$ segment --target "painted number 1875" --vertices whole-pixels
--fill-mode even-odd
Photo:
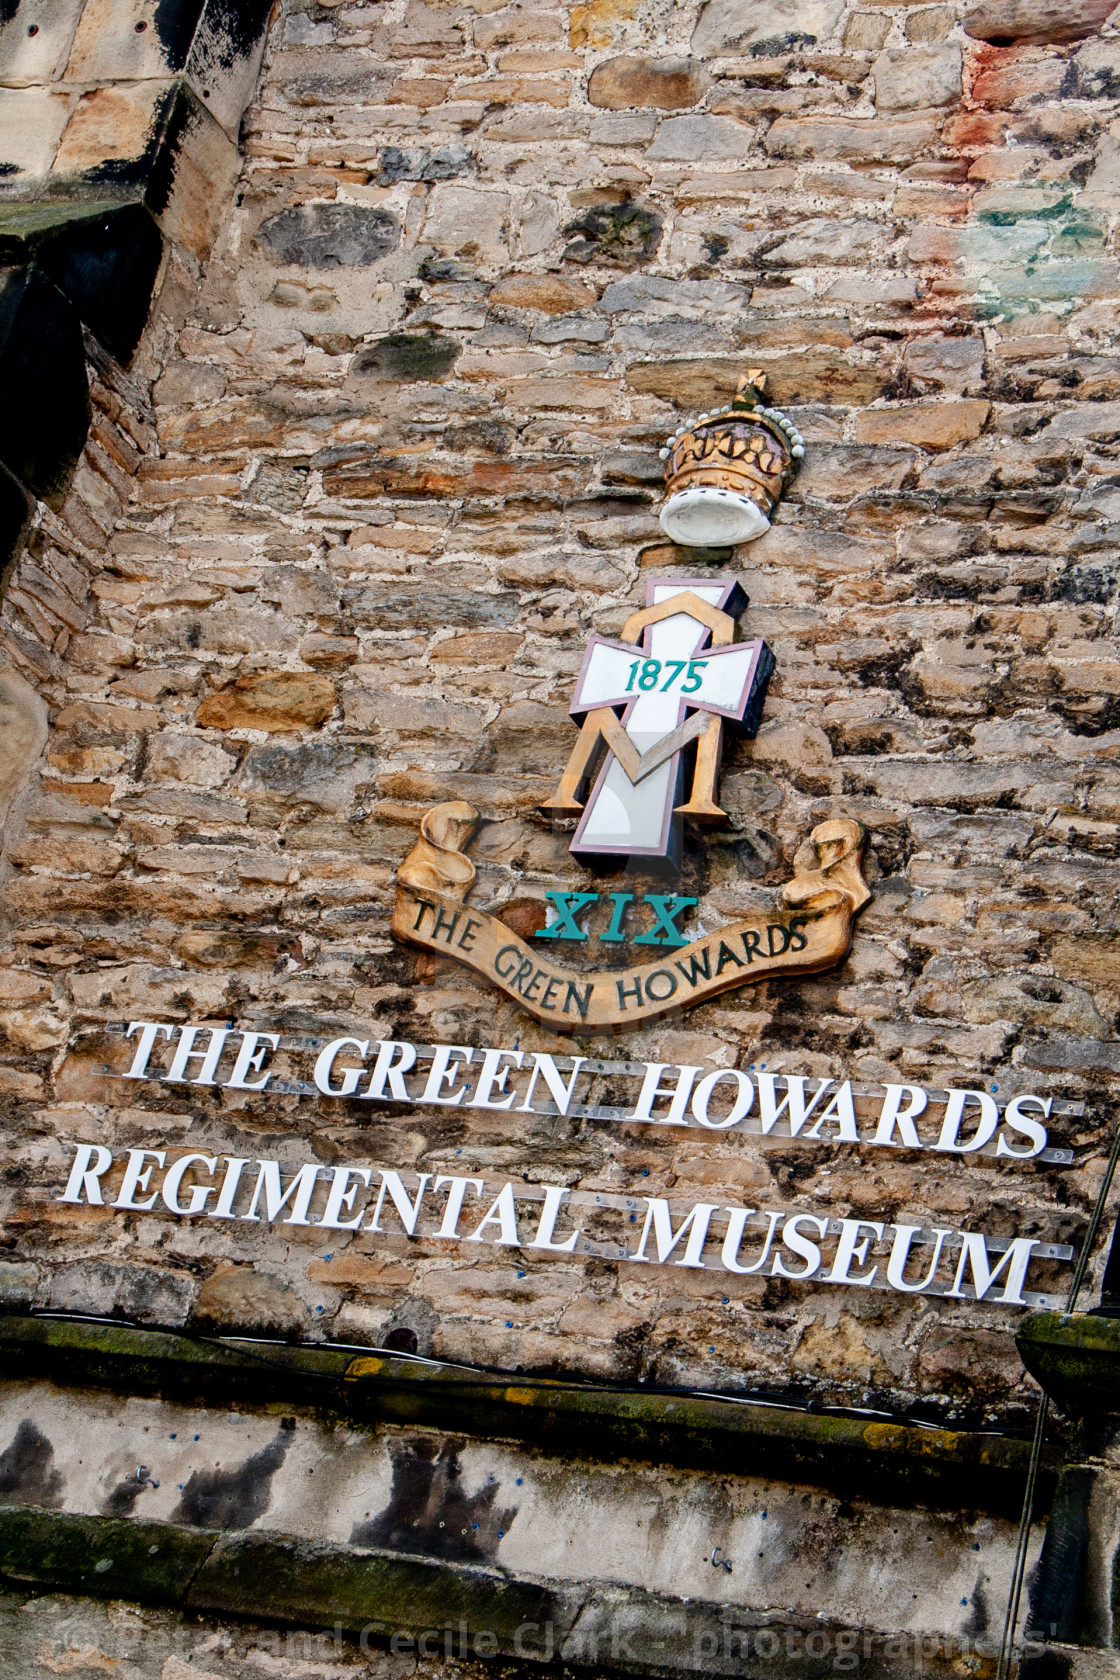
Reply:
[[[667,679],[660,687],[660,692],[667,692],[687,668],[687,676],[680,685],[681,693],[696,692],[702,685],[701,673],[709,661],[662,661],[651,658],[644,661],[634,660],[631,665],[626,691],[631,692],[636,688],[643,691],[656,689],[663,671],[669,671]]]

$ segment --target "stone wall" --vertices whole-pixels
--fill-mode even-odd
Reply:
[[[3,1085],[9,1113],[5,1228],[10,1298],[64,1309],[372,1344],[400,1325],[433,1354],[503,1367],[813,1393],[1021,1422],[1032,1402],[1004,1309],[590,1260],[465,1259],[434,1241],[211,1226],[56,1205],[74,1140],[461,1170],[627,1193],[790,1205],[1077,1240],[1096,1189],[1119,1053],[1115,1037],[1116,649],[1112,633],[1120,393],[1110,342],[1120,296],[1114,251],[1118,40],[1100,11],[1027,4],[757,7],[596,1],[567,10],[388,4],[288,7],[273,28],[236,201],[197,283],[185,265],[170,276],[134,394],[110,380],[67,514],[45,520],[4,607],[11,652],[50,704],[51,737],[7,854]],[[552,789],[575,735],[566,708],[589,631],[618,633],[651,572],[739,574],[778,663],[758,740],[735,747],[723,783],[734,827],[690,850],[685,875],[708,927],[767,901],[813,821],[843,811],[871,828],[875,897],[842,970],[743,990],[624,1041],[631,1058],[1048,1091],[1087,1103],[1053,1131],[1076,1163],[1007,1176],[989,1161],[890,1159],[596,1125],[442,1110],[377,1117],[296,1096],[120,1089],[122,1020],[232,1019],[286,1030],[564,1049],[458,967],[409,954],[387,937],[393,873],[430,803],[464,796],[482,811],[475,901],[493,908],[586,881],[535,806]],[[771,533],[732,556],[674,551],[656,525],[660,446],[678,415],[711,405],[753,364],[809,441],[805,466]]]

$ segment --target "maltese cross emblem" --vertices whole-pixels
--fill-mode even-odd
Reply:
[[[647,586],[647,605],[625,623],[621,642],[593,634],[578,678],[570,712],[583,725],[547,814],[580,818],[570,849],[576,855],[663,858],[679,865],[684,817],[711,827],[728,821],[716,798],[724,728],[727,724],[752,737],[756,733],[775,657],[763,640],[735,642],[736,623],[748,604],[740,584],[724,579],[652,579]],[[685,783],[690,779],[688,798],[682,802]]]

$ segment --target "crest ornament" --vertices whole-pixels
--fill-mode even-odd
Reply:
[[[677,545],[701,547],[736,545],[756,539],[769,529],[772,514],[805,453],[804,439],[788,417],[775,408],[762,406],[766,375],[756,368],[740,378],[734,399],[728,408],[700,415],[674,434],[660,453],[665,462],[666,498],[659,520],[667,536]]]
[[[775,657],[764,640],[735,641],[736,623],[749,601],[736,580],[655,578],[647,584],[647,606],[627,619],[620,641],[592,634],[569,711],[583,725],[554,796],[542,810],[548,816],[579,818],[570,849],[574,855],[664,858],[679,864],[684,817],[706,826],[722,826],[728,821],[716,798],[725,724],[753,737],[757,730]],[[691,788],[681,802],[691,766]]]

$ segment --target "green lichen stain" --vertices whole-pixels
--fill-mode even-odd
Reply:
[[[458,341],[436,333],[414,334],[392,333],[365,347],[356,357],[352,367],[352,372],[367,374],[400,383],[439,382],[447,378],[463,347]]]

